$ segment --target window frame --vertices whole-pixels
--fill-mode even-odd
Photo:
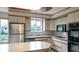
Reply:
[[[9,22],[8,18],[0,18],[0,28],[1,26],[1,20],[7,20],[8,22],[8,34],[5,35],[8,35],[8,40],[5,42],[1,41],[3,42],[0,42],[2,44],[8,43],[9,41]]]
[[[31,32],[43,32],[43,19],[41,18],[32,18],[31,21],[34,20],[35,20],[35,22],[37,25],[37,21],[41,21],[42,25],[41,23],[41,30],[39,31],[32,31],[32,25],[31,28]]]

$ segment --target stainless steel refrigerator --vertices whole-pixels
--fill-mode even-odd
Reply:
[[[10,37],[9,42],[11,43],[15,43],[24,42],[24,24],[16,23],[10,23],[9,26],[10,24],[9,29],[9,35],[10,33],[9,39]]]

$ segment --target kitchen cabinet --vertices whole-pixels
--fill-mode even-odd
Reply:
[[[55,30],[55,21],[54,20],[50,20],[49,25],[49,29],[51,30]]]
[[[67,19],[69,18],[66,16],[61,18],[58,18],[58,19],[53,20],[53,22],[51,21],[50,22],[54,23],[51,25],[51,23],[50,23],[50,28],[53,27],[52,29],[54,28],[54,30],[56,30],[56,26],[61,24],[67,24]],[[53,26],[52,26],[53,25]]]
[[[68,50],[68,45],[66,44],[62,44],[62,50],[63,52],[67,52]]]
[[[25,27],[26,25],[25,30],[31,30],[31,19],[30,18],[26,18],[25,25]]]
[[[74,21],[74,13],[70,13],[72,14],[68,14],[68,18],[67,22],[69,23],[73,23]]]
[[[66,40],[65,42],[65,38],[60,38],[53,36],[52,39],[53,43],[54,43],[52,47],[54,49],[57,51],[62,52],[67,52],[68,49],[67,44],[68,44]]]
[[[79,12],[77,12],[79,11],[68,14],[68,22],[67,20],[68,23],[79,22]]]
[[[57,25],[62,24],[66,24],[68,22],[66,22],[67,20],[67,16],[66,16],[56,19],[56,23]]]
[[[25,19],[27,19],[25,17],[15,16],[9,16],[9,22],[18,23],[25,23]]]
[[[56,41],[54,41],[54,45],[52,47],[53,49],[59,52],[63,52],[62,46],[61,48],[60,45],[62,45],[62,44]],[[58,45],[59,43],[59,47]],[[56,44],[57,44],[57,45],[56,46]]]
[[[8,18],[9,22],[12,22],[17,23],[18,19],[17,21],[17,16],[9,16],[9,20]]]
[[[55,26],[59,24],[66,24],[70,23],[79,22],[79,11],[71,13],[64,17],[59,18],[55,20]]]
[[[49,30],[49,19],[45,19],[45,30]]]
[[[68,24],[69,23],[79,22],[79,11],[76,12],[70,13],[66,16],[54,20],[54,30],[56,30],[56,26],[60,24]],[[50,24],[50,29],[52,29],[53,28],[53,26],[51,26],[51,25],[53,25],[53,22]],[[51,21],[50,22],[51,22]],[[52,27],[52,28],[51,27]]]
[[[18,23],[25,23],[25,17],[17,17]]]
[[[74,15],[74,22],[79,22],[79,12],[75,12]]]

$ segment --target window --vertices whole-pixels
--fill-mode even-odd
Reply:
[[[6,19],[0,19],[0,43],[8,42],[9,37],[9,33],[8,24],[8,20]]]
[[[31,21],[31,32],[42,32],[43,30],[43,20],[39,18],[32,18]]]

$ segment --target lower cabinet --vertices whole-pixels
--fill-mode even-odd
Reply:
[[[52,47],[53,49],[59,52],[67,52],[68,50],[68,46],[67,48],[68,44],[67,46],[67,40],[66,43],[63,39],[62,41],[62,38],[53,37],[52,40],[54,44]]]
[[[46,41],[51,43],[52,39],[51,37],[45,37],[47,38],[41,37],[40,38],[36,38],[35,40],[40,41]]]

